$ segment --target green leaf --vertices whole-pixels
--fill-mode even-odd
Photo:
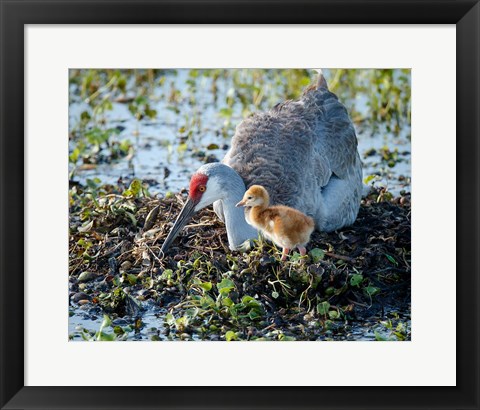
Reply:
[[[233,113],[233,109],[229,108],[221,108],[219,112],[220,116],[227,118],[229,118],[231,117]]]
[[[335,288],[331,286],[329,287],[325,290],[325,294],[329,296],[333,295],[335,292]]]
[[[164,280],[168,280],[172,278],[173,274],[173,271],[171,269],[168,269],[164,270],[160,278],[160,279]]]
[[[127,274],[127,279],[130,284],[131,285],[135,285],[137,281],[137,276],[133,274]]]
[[[106,315],[105,316],[104,314],[102,323],[99,330],[96,334],[96,340],[101,341],[112,341],[116,339],[115,334],[108,334],[104,332],[103,331],[104,328],[112,325],[110,318]]]
[[[157,110],[151,109],[147,104],[147,107],[145,109],[145,113],[148,117],[152,119],[156,117],[157,115]]]
[[[380,334],[376,331],[374,332],[375,338],[378,341],[388,341],[388,339],[382,335]]]
[[[226,297],[227,298],[222,299],[222,305],[229,307],[233,306],[234,304],[234,303],[230,298]]]
[[[246,295],[247,296],[242,297],[242,303],[246,306],[259,306],[259,302],[257,300],[250,296]]]
[[[296,262],[302,259],[302,257],[299,252],[294,252],[290,257],[290,261],[292,262]]]
[[[185,311],[185,316],[191,319],[195,318],[198,314],[199,310],[198,308],[190,308]]]
[[[370,296],[373,296],[379,293],[380,291],[380,289],[376,287],[372,286],[369,286],[365,288],[365,292]]]
[[[212,288],[212,283],[210,282],[203,282],[199,284],[200,287],[206,291],[210,291]]]
[[[92,243],[87,241],[83,238],[82,238],[77,241],[77,243],[80,247],[81,246],[87,250],[93,245]]]
[[[367,176],[364,180],[364,182],[367,186],[368,183],[374,179],[375,179],[376,175],[371,175]]]
[[[76,163],[80,154],[80,152],[79,148],[75,148],[72,152],[69,157],[70,163],[71,161],[74,165]]]
[[[227,331],[225,335],[226,341],[233,341],[238,340],[236,333],[232,331]]]
[[[280,335],[279,333],[278,340],[281,341],[294,341],[296,340],[295,337],[284,335],[286,334],[281,333]]]
[[[131,183],[128,190],[131,194],[132,195],[136,197],[141,192],[142,186],[140,180],[136,179],[134,179]]]
[[[182,332],[184,332],[188,326],[189,322],[189,318],[185,316],[182,316],[175,321],[175,324],[177,331]]]
[[[103,321],[101,325],[101,329],[102,328],[106,327],[111,326],[112,323],[110,318],[108,317],[110,316],[104,315],[103,317]]]
[[[388,337],[382,335],[375,330],[374,332],[375,336],[375,340],[379,341],[380,342],[389,342],[393,339],[389,339]]]
[[[116,339],[115,333],[111,334],[103,332],[98,332],[97,336],[97,340],[100,341],[115,341]]]
[[[273,291],[272,294],[271,294],[274,299],[277,299],[279,297],[279,293],[275,291]]]
[[[148,103],[148,101],[146,97],[141,95],[139,96],[137,96],[134,101],[137,105],[144,105]]]
[[[119,147],[121,151],[126,155],[132,146],[131,142],[127,139],[125,139],[120,143]]]
[[[125,211],[125,215],[127,215],[129,217],[131,222],[133,226],[136,226],[137,225],[137,221],[134,215],[131,213],[127,211]]]
[[[261,314],[255,310],[252,309],[248,314],[248,316],[251,320],[255,320],[260,318],[261,316]]]
[[[397,336],[398,339],[402,341],[405,340],[405,335],[399,332],[394,332],[394,335]]]
[[[385,254],[385,255],[389,261],[395,265],[398,265],[398,263],[391,255]]]
[[[219,283],[216,284],[217,288],[221,295],[227,295],[235,286],[233,281],[227,278],[225,278]]]
[[[350,280],[350,284],[353,286],[359,286],[362,282],[363,280],[363,276],[360,274],[355,274],[351,276]]]
[[[208,295],[206,295],[200,299],[200,303],[202,308],[205,309],[210,308],[215,306],[215,302],[213,298]]]
[[[177,152],[181,154],[182,153],[183,153],[187,150],[188,146],[186,143],[182,143],[177,146]]]
[[[328,313],[330,319],[335,320],[333,319],[338,319],[340,316],[339,312],[335,310],[330,310]]]
[[[328,312],[330,307],[330,303],[326,301],[322,302],[317,305],[317,311],[320,315],[324,315]]]
[[[309,254],[312,259],[314,263],[318,263],[319,261],[324,259],[325,253],[324,251],[318,248],[313,248],[309,253]]]
[[[88,111],[83,111],[80,116],[81,120],[86,121],[90,120],[91,118],[91,116]]]
[[[165,317],[165,322],[170,326],[174,326],[176,321],[174,316],[170,313],[168,313]]]

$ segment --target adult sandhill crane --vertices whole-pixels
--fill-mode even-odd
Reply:
[[[201,166],[191,178],[188,198],[161,249],[164,254],[175,238],[194,213],[213,203],[215,212],[226,225],[229,247],[233,250],[240,249],[245,241],[257,238],[258,232],[246,222],[243,208],[234,207],[241,200],[247,188],[253,185],[261,185],[266,188],[270,196],[270,203],[292,207],[312,217],[315,222],[315,228],[321,231],[332,231],[353,223],[358,213],[362,192],[362,166],[358,151],[355,131],[346,109],[329,89],[323,75],[320,70],[316,85],[308,87],[298,100],[289,100],[278,104],[269,111],[255,114],[245,119],[238,125],[229,150],[221,163],[214,163]]]

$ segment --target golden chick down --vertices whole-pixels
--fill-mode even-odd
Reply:
[[[263,186],[257,185],[252,185],[245,193],[242,200],[235,206],[243,206],[247,208],[245,215],[248,223],[260,231],[266,237],[283,249],[282,256],[282,260],[285,260],[290,250],[298,248],[302,256],[306,254],[306,246],[315,227],[314,220],[310,217],[295,209],[282,205],[270,206],[269,194]]]

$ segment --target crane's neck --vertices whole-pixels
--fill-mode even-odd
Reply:
[[[244,208],[234,206],[240,201],[241,201],[246,190],[245,185],[242,179],[235,170],[227,166],[229,176],[225,180],[225,186],[223,190],[223,198],[221,199],[228,239],[230,249],[234,250],[240,248],[243,243],[248,240],[257,238],[258,234],[257,230],[248,224],[245,219]]]

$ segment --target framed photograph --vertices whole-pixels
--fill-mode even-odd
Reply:
[[[478,409],[478,237],[479,39],[480,7],[477,1],[399,2],[225,2],[38,1],[26,2],[1,1],[1,235],[1,408],[412,408]]]

